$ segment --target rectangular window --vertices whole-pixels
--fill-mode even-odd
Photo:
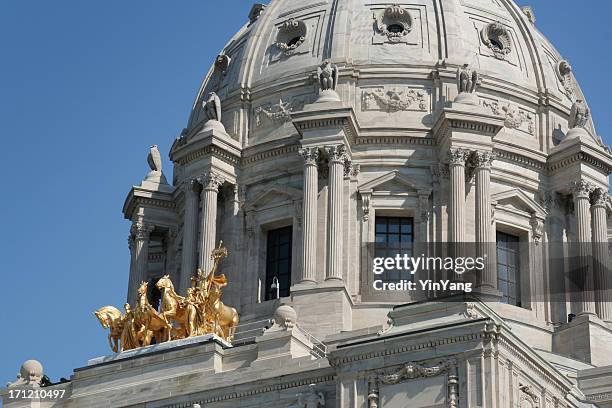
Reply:
[[[414,227],[413,218],[403,217],[386,217],[376,216],[376,226],[375,257],[382,257],[384,258],[391,257],[395,258],[396,254],[412,256],[414,235],[413,233]],[[413,276],[409,270],[400,269],[398,270],[387,270],[378,278],[386,282],[398,282],[402,280],[412,280]]]
[[[275,293],[271,290],[275,277],[278,281],[280,297],[284,297],[289,296],[291,283],[292,245],[292,226],[282,228],[268,231],[267,236],[266,266],[265,299],[269,300],[276,298]]]
[[[520,264],[519,237],[501,232],[497,232],[496,240],[497,246],[497,263],[498,289],[502,294],[502,302],[521,307],[520,278]]]

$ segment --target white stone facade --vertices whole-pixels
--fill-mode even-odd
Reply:
[[[421,0],[395,3],[357,0],[272,0],[267,6],[255,5],[247,23],[220,53],[197,94],[188,125],[170,148],[175,173],[171,184],[150,177],[131,190],[124,207],[125,217],[133,222],[128,244],[132,254],[128,298],[132,302],[137,283],[169,273],[183,294],[197,266],[209,269],[208,254],[221,239],[231,252],[221,267],[230,280],[223,300],[240,310],[243,341],[230,348],[214,341],[195,342],[115,361],[95,362],[76,371],[70,383],[53,386],[67,390],[68,398],[50,406],[83,407],[265,407],[507,407],[534,408],[612,406],[612,298],[606,288],[610,288],[608,176],[612,170],[612,154],[598,137],[570,65],[535,28],[533,10],[520,8],[511,0]],[[374,291],[366,245],[376,240],[376,217],[411,218],[414,243],[477,242],[490,257],[479,287],[486,296],[486,304],[466,296],[444,301],[409,295],[382,295]],[[292,226],[290,295],[266,302],[267,237],[270,230]],[[495,253],[487,248],[499,232],[513,235],[523,243],[520,256],[520,307],[502,303]],[[570,267],[563,251],[571,247],[580,252],[586,291],[574,291],[565,276]],[[277,323],[262,335],[255,330],[271,317],[281,303],[296,310],[295,323]],[[3,392],[6,407],[22,406],[5,399],[9,388]]]

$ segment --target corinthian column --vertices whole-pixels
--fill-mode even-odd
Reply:
[[[182,242],[182,252],[181,273],[179,287],[181,293],[186,294],[187,289],[191,284],[190,278],[194,275],[196,267],[196,248],[199,198],[198,195],[199,184],[196,180],[192,179],[187,181],[182,185],[185,197],[183,233]]]
[[[467,152],[462,149],[451,149],[448,154],[449,164],[449,171],[450,193],[448,206],[449,218],[449,241],[454,244],[464,241],[465,219],[465,164],[467,156]]]
[[[329,186],[328,221],[327,254],[327,261],[326,280],[342,280],[342,225],[343,193],[343,184],[344,166],[346,159],[346,148],[344,145],[326,146],[325,148],[329,159]]]
[[[132,274],[128,290],[128,301],[132,301],[135,300],[135,295],[139,285],[146,277],[148,264],[150,233],[155,229],[153,225],[142,222],[134,222],[131,228],[131,232],[133,237],[133,247],[135,263],[134,264],[134,273]]]
[[[216,240],[217,205],[218,189],[225,180],[219,175],[213,172],[209,172],[204,174],[198,178],[198,182],[202,184],[201,198],[202,208],[199,249],[199,267],[206,273],[210,272],[212,268],[212,263],[211,254],[215,247]]]
[[[586,182],[581,180],[572,184],[571,188],[573,193],[576,227],[576,237],[575,244],[577,259],[571,279],[574,283],[573,294],[575,314],[595,314],[593,278],[593,272],[590,260],[591,251],[590,245],[591,235],[589,219],[590,195],[593,186]]]
[[[485,257],[485,268],[481,273],[479,286],[485,289],[497,290],[497,274],[492,262],[495,252],[492,246],[493,239],[492,235],[490,185],[491,164],[495,157],[493,153],[489,152],[474,152],[472,155],[472,162],[474,166],[475,184],[475,205],[476,241],[477,257]]]
[[[607,226],[607,207],[608,195],[606,191],[600,188],[596,188],[592,194],[591,216],[592,224],[592,239],[593,271],[595,286],[595,303],[597,315],[603,320],[608,322],[612,322],[612,295],[611,280],[608,275],[610,266],[608,249]]]
[[[318,176],[317,162],[320,154],[318,147],[309,147],[298,150],[304,161],[303,190],[303,201],[302,206],[303,216],[302,239],[302,275],[299,280],[301,282],[316,282],[316,274],[317,214]]]

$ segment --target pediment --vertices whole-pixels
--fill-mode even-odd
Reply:
[[[257,209],[272,207],[292,202],[301,199],[301,191],[292,187],[287,186],[275,185],[258,194],[252,201],[247,204],[247,211],[252,210],[259,210]]]
[[[546,209],[519,189],[512,189],[504,192],[493,194],[491,198],[493,204],[499,208],[503,208],[525,212],[535,215],[536,217],[544,219],[547,213]]]
[[[428,194],[431,192],[431,188],[420,185],[416,183],[407,176],[402,174],[398,170],[394,170],[367,182],[358,187],[359,192],[363,194],[372,193],[378,191],[396,193],[415,192],[419,194]]]

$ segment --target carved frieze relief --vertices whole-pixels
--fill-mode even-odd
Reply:
[[[482,101],[482,105],[489,110],[492,114],[505,117],[504,125],[508,128],[521,130],[531,135],[535,135],[536,126],[535,119],[535,114],[523,109],[516,105],[510,103],[505,104],[495,100],[483,99]]]
[[[302,110],[307,101],[305,97],[299,97],[297,98],[289,98],[284,100],[281,98],[278,103],[269,103],[259,106],[254,109],[255,126],[258,128],[263,126],[267,123],[276,124],[282,124],[291,120],[290,112]]]
[[[371,88],[362,90],[362,111],[382,111],[390,113],[404,111],[418,111],[425,112],[429,111],[430,105],[430,90],[404,87],[394,87],[392,88]]]

